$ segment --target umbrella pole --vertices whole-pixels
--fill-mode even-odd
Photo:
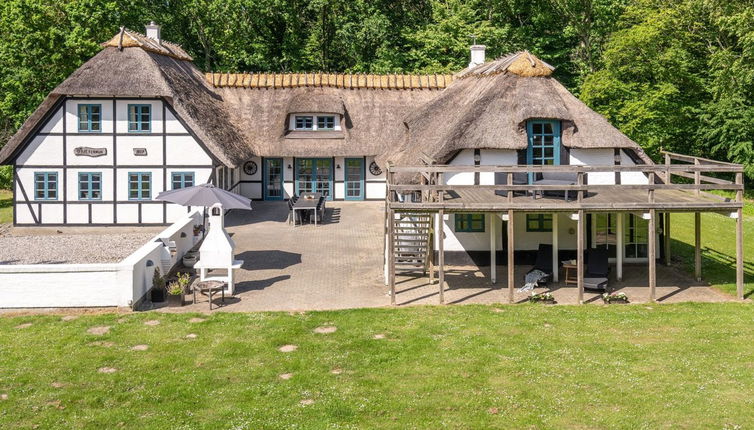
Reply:
[[[206,205],[203,209],[203,214],[202,235],[202,239],[204,239],[206,235],[206,215],[207,213],[206,208],[207,210]]]

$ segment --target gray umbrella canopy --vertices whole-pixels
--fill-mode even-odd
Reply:
[[[201,184],[195,186],[166,191],[159,194],[154,200],[165,201],[178,204],[185,206],[199,206],[210,207],[216,204],[221,204],[224,209],[242,209],[251,210],[251,200],[247,198],[216,187],[211,184]]]

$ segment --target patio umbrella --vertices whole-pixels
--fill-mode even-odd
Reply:
[[[216,204],[221,204],[224,210],[235,209],[240,209],[251,210],[251,200],[247,198],[216,187],[211,184],[201,184],[195,186],[172,190],[162,192],[154,199],[179,204],[185,206],[197,206],[210,207]]]

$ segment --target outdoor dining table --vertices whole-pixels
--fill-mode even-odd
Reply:
[[[295,216],[296,211],[307,211],[311,210],[314,218],[314,223],[316,227],[317,223],[317,217],[316,212],[319,201],[323,194],[319,192],[305,192],[300,194],[299,199],[293,204],[292,209],[294,212],[294,219],[296,219]]]

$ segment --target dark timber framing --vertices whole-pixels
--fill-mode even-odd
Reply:
[[[638,213],[648,221],[648,297],[650,301],[656,301],[656,267],[658,255],[657,233],[658,215],[664,229],[662,248],[665,263],[670,264],[670,213],[675,212],[695,212],[695,276],[701,279],[701,265],[700,212],[722,213],[736,219],[736,282],[738,299],[743,299],[744,282],[743,261],[743,166],[735,164],[667,152],[663,152],[665,164],[624,165],[618,164],[601,166],[577,165],[545,166],[523,165],[508,166],[472,165],[437,165],[426,161],[420,166],[387,166],[386,212],[392,217],[403,212],[423,212],[437,213],[441,219],[446,213],[507,213],[508,301],[513,302],[514,276],[514,214],[534,212],[569,213],[577,220],[577,275],[578,303],[584,302],[584,258],[587,217],[594,212]],[[570,172],[576,176],[575,185],[511,185],[513,173]],[[460,172],[492,172],[509,177],[507,183],[500,185],[447,185],[443,179],[444,174]],[[624,172],[638,172],[648,179],[644,184],[587,184],[586,174],[612,172],[618,176]],[[440,251],[439,256],[440,299],[442,304],[444,287],[444,255],[442,231],[436,231]],[[567,191],[577,199],[539,197],[534,199],[535,192]],[[392,260],[387,259],[393,304],[395,301],[395,274]],[[715,190],[735,191],[736,199],[727,199],[708,192]],[[421,178],[420,183],[398,183],[395,179],[397,173],[400,177]],[[388,230],[387,255],[393,255],[392,232]],[[720,179],[732,174],[733,180]],[[674,177],[680,177],[681,181],[673,182]]]

